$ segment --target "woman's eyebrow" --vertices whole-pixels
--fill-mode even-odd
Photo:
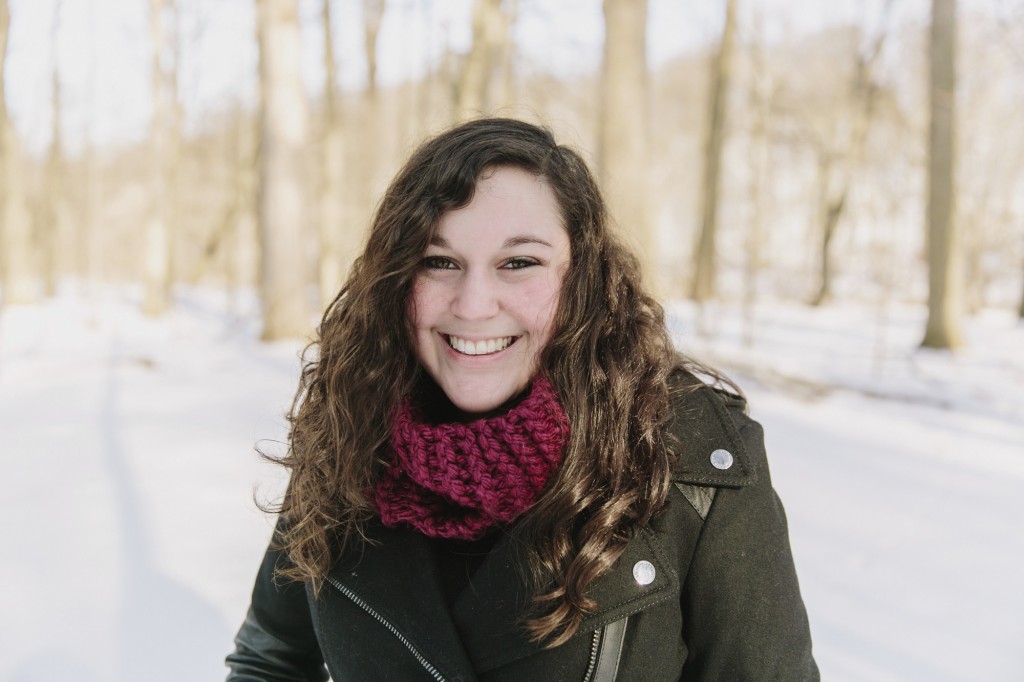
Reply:
[[[506,240],[503,245],[505,249],[523,245],[526,244],[539,244],[550,247],[552,246],[550,243],[538,237],[526,235],[512,237]]]
[[[553,247],[549,242],[538,237],[527,235],[522,235],[509,238],[503,244],[502,249],[512,248],[526,244],[538,244],[549,247]],[[442,248],[450,248],[449,242],[441,236],[435,235],[430,240],[430,245]]]

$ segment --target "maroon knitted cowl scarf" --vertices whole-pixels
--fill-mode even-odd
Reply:
[[[569,432],[568,420],[550,381],[538,376],[526,398],[505,413],[467,423],[428,424],[407,397],[392,419],[391,444],[394,458],[371,495],[384,525],[390,527],[406,524],[431,537],[471,540],[479,538],[494,526],[510,523],[529,507],[559,464]]]

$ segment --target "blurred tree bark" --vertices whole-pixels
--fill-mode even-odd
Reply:
[[[7,109],[4,74],[10,24],[10,14],[7,0],[0,0],[0,267],[3,285],[1,305],[38,302],[40,296],[37,276],[36,253],[24,182],[19,141],[8,115]]]
[[[346,267],[350,257],[344,246],[344,235],[351,228],[343,219],[340,193],[343,187],[343,134],[339,112],[338,92],[331,12],[332,0],[322,0],[321,12],[324,35],[324,64],[325,74],[323,104],[323,139],[320,149],[321,182],[319,202],[319,287],[321,307],[325,308],[337,294],[344,280]],[[371,63],[368,68],[371,73],[375,73],[375,63]]]
[[[300,71],[298,14],[296,0],[256,0],[260,75],[260,122],[259,177],[257,193],[257,217],[261,250],[260,274],[264,340],[306,337],[310,326],[309,309],[306,294],[308,264],[306,257],[307,219],[303,164],[307,138],[307,112]]]
[[[63,4],[62,0],[57,0],[54,5],[51,29],[51,137],[44,174],[44,193],[41,199],[39,224],[42,244],[41,254],[44,291],[46,296],[53,296],[56,292],[60,266],[60,251],[67,233],[68,219],[66,176],[66,162],[63,143],[63,105],[57,45],[61,11]]]
[[[96,118],[94,113],[96,109],[97,71],[96,5],[95,0],[87,2],[87,33],[90,37],[85,91],[86,109],[89,113],[85,126],[81,167],[81,194],[78,200],[78,209],[74,218],[75,264],[80,286],[87,301],[93,299],[99,266],[100,245],[97,215],[104,176],[98,162],[95,140]]]
[[[242,289],[252,279],[245,266],[249,264],[246,253],[255,243],[257,230],[254,225],[256,172],[256,131],[240,104],[236,101],[229,118],[236,123],[227,130],[222,163],[228,171],[228,181],[221,216],[207,238],[199,258],[193,265],[187,277],[189,282],[197,282],[219,264],[226,284],[228,309],[230,315],[239,315],[241,310],[239,295]],[[176,279],[183,280],[180,273]]]
[[[853,81],[851,85],[853,105],[852,118],[844,144],[837,152],[827,140],[817,145],[819,168],[819,202],[821,221],[820,264],[818,289],[811,301],[811,305],[818,306],[827,303],[832,297],[832,268],[831,247],[837,228],[844,213],[853,180],[854,170],[861,160],[874,117],[879,91],[879,87],[875,81],[874,71],[888,33],[883,29],[876,36],[866,53],[857,51]],[[882,15],[887,17],[892,5],[892,0],[886,0]]]
[[[243,309],[239,296],[250,275],[243,266],[248,264],[244,257],[246,247],[258,240],[252,238],[258,234],[258,228],[254,223],[257,210],[255,198],[258,172],[256,160],[258,153],[258,133],[250,124],[234,125],[227,150],[227,165],[233,169],[228,207],[221,225],[225,247],[225,274],[229,295],[229,312],[236,315]],[[238,120],[244,121],[241,105],[237,109]]]
[[[660,281],[658,277],[655,239],[648,212],[647,177],[649,165],[649,98],[646,48],[647,0],[603,0],[605,35],[601,81],[598,152],[601,182],[614,220],[627,234],[636,240],[647,278],[657,287]]]
[[[367,91],[371,97],[375,97],[377,89],[377,66],[378,62],[377,49],[378,39],[385,6],[385,0],[363,0],[364,34],[364,43],[365,57],[367,64],[367,74],[368,82]]]
[[[991,207],[993,190],[1001,184],[999,177],[989,177],[979,190],[966,196],[962,186],[958,199],[957,229],[959,233],[963,267],[963,292],[961,300],[964,312],[969,315],[976,314],[985,304],[985,293],[989,280],[984,265],[984,259],[990,251],[986,247],[985,231],[995,221]],[[996,175],[991,169],[984,169],[989,171],[986,175]]]
[[[472,43],[464,62],[457,87],[456,120],[465,120],[486,112],[496,104],[495,98],[489,95],[495,81],[504,82],[505,78],[494,78],[508,57],[510,41],[510,13],[503,7],[503,0],[474,0],[472,19]]]
[[[716,240],[718,221],[718,207],[730,80],[733,60],[736,7],[736,0],[726,0],[725,19],[721,40],[713,62],[710,82],[709,105],[705,143],[705,157],[701,201],[701,227],[696,252],[694,277],[690,297],[699,302],[715,297],[716,253]]]
[[[379,34],[386,6],[385,0],[363,0],[363,47],[367,68],[365,89],[353,101],[354,108],[347,108],[349,115],[341,132],[342,138],[338,145],[345,157],[340,162],[342,200],[341,217],[342,270],[347,273],[357,255],[373,213],[374,199],[378,194],[376,182],[381,159],[381,137],[393,131],[382,132],[383,108],[379,91],[377,60]]]
[[[956,74],[955,70],[956,0],[932,0],[930,47],[930,118],[928,148],[928,190],[926,210],[929,279],[928,318],[922,346],[934,348],[950,349],[962,346],[961,280],[959,242],[956,230],[955,207]]]
[[[1024,320],[1024,291],[1022,291],[1020,306],[1019,305],[1018,315],[1020,319]],[[1022,266],[1021,271],[1024,272],[1024,266]],[[1022,283],[1024,283],[1024,278],[1022,278]]]
[[[776,86],[767,64],[762,21],[759,14],[755,19],[750,41],[749,58],[751,67],[750,108],[752,112],[752,126],[750,131],[749,160],[751,171],[750,194],[751,215],[747,237],[744,276],[742,340],[745,346],[753,346],[755,336],[755,310],[762,256],[762,244],[768,193],[766,189],[770,175],[770,156],[769,123]]]
[[[146,289],[143,310],[147,315],[162,315],[170,305],[172,280],[177,191],[175,185],[177,178],[178,149],[180,145],[177,81],[178,62],[177,37],[177,8],[174,0],[150,0],[151,66],[151,90],[153,111],[150,128],[150,196],[151,204],[146,237],[146,254],[144,260]]]

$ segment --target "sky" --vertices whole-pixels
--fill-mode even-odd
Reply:
[[[66,111],[63,129],[67,146],[74,154],[90,139],[99,146],[144,138],[150,115],[148,4],[147,0],[62,0],[54,50],[51,39],[58,0],[10,0],[12,23],[6,75],[9,105],[15,125],[31,152],[39,155],[50,141],[50,87],[53,64],[59,67]],[[180,85],[187,130],[202,126],[204,121],[240,106],[251,107],[257,98],[254,0],[180,1],[182,54]],[[390,0],[382,25],[378,51],[380,80],[385,86],[416,77],[437,61],[446,46],[463,53],[469,46],[471,0]],[[522,69],[547,69],[566,76],[593,70],[599,66],[603,33],[600,0],[566,0],[556,3],[539,0],[518,0],[519,16],[513,32]],[[649,0],[648,60],[652,67],[716,39],[723,19],[723,0]],[[885,0],[843,0],[825,3],[808,0],[759,0],[740,4],[741,22],[759,15],[767,37],[778,40],[828,24],[858,21],[869,27],[878,23]],[[359,89],[365,81],[360,1],[335,1],[336,54],[343,92]],[[300,0],[303,72],[311,96],[322,90],[320,0]],[[895,0],[895,20],[921,20],[927,0]],[[973,0],[965,5],[997,5],[1006,0]]]

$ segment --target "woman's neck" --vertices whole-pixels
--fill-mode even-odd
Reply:
[[[499,416],[506,413],[520,403],[530,394],[530,385],[494,409],[483,413],[472,413],[461,410],[455,406],[441,388],[429,376],[424,375],[414,396],[413,402],[425,422],[431,424],[454,423],[469,423],[479,420]]]

